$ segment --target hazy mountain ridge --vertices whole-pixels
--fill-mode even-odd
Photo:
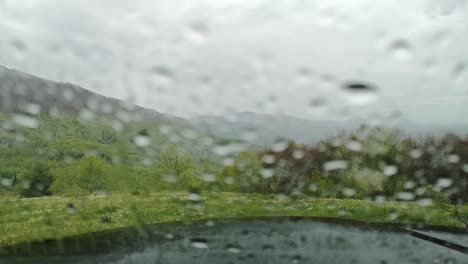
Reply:
[[[113,98],[104,96],[73,84],[54,82],[22,72],[0,66],[0,112],[19,112],[36,114],[43,113],[68,113],[80,115],[90,113],[96,115],[107,115],[112,116],[127,115],[130,120],[137,118],[169,120],[185,127],[191,126],[196,130],[214,137],[249,141],[256,145],[268,145],[279,139],[292,139],[300,143],[312,144],[323,138],[336,135],[340,130],[352,130],[369,121],[362,119],[322,120],[307,120],[284,115],[278,115],[260,114],[252,112],[242,112],[224,116],[218,115],[207,115],[189,119],[185,119],[158,112],[154,110],[145,108]],[[463,136],[468,134],[468,125],[454,125],[450,126],[438,125],[421,125],[401,118],[389,126],[401,129],[407,135],[429,134],[436,135],[451,133]]]
[[[268,115],[249,112],[244,112],[226,116],[201,116],[190,120],[195,127],[213,134],[213,135],[239,139],[246,138],[248,133],[254,133],[256,136],[256,144],[270,144],[279,139],[292,139],[300,143],[310,144],[315,143],[324,138],[335,135],[341,130],[345,130],[349,131],[357,128],[362,124],[369,123],[363,119],[325,120],[309,120],[281,115]],[[414,123],[405,119],[400,119],[391,123],[383,123],[384,125],[399,129],[405,134],[413,136],[424,135],[431,135],[440,136],[448,133],[452,133],[460,136],[464,136],[468,135],[468,125],[454,125],[450,126],[442,125],[426,125]]]
[[[117,115],[125,113],[134,117],[149,118],[161,118],[182,121],[180,118],[131,104],[115,98],[107,97],[70,83],[62,83],[50,81],[36,76],[0,66],[0,111],[7,112],[23,112],[36,114],[43,113],[55,113],[86,114],[86,110],[95,115]]]

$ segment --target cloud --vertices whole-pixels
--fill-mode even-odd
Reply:
[[[399,110],[414,121],[429,122],[459,122],[456,113],[462,112],[468,100],[464,97],[456,102],[439,103],[448,110],[437,121],[428,118],[435,109],[422,102],[428,98],[466,96],[468,76],[454,77],[454,68],[462,62],[468,51],[467,7],[464,1],[417,0],[413,1],[291,1],[273,3],[264,0],[248,1],[153,1],[97,0],[91,4],[76,0],[50,0],[46,1],[4,1],[0,11],[0,60],[2,64],[54,80],[72,82],[106,95],[133,100],[139,104],[186,117],[200,114],[220,114],[232,111],[255,111],[267,113],[281,113],[306,118],[335,118],[345,113],[361,117],[374,113],[384,115]],[[340,85],[348,80],[369,82],[378,87],[376,99],[369,104],[356,106]],[[391,45],[400,41],[406,44],[407,60],[396,60]],[[309,102],[320,100],[326,104],[326,111],[316,111]]]
[[[467,5],[466,4],[466,0],[451,0],[439,1],[435,0],[428,3],[427,7],[427,11],[429,16],[438,16],[436,15],[443,16],[449,16],[455,14],[453,13],[458,13],[465,14]]]

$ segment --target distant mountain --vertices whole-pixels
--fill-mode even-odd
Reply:
[[[35,114],[42,113],[68,113],[80,115],[94,114],[99,116],[106,115],[112,116],[125,115],[132,120],[139,118],[155,120],[168,120],[185,128],[192,127],[203,134],[209,134],[218,139],[227,139],[248,141],[257,146],[268,145],[279,139],[292,139],[300,143],[312,144],[325,137],[336,135],[339,130],[354,130],[367,120],[332,120],[322,121],[301,119],[283,115],[268,115],[249,112],[243,112],[225,116],[201,116],[188,120],[162,113],[135,105],[113,98],[101,95],[72,84],[54,82],[15,70],[0,66],[0,112],[19,112]],[[411,135],[424,134],[442,135],[446,133],[452,133],[460,135],[468,135],[468,125],[455,125],[451,126],[433,125],[419,125],[403,119],[391,125]]]
[[[19,112],[39,114],[40,113],[47,113],[51,114],[56,113],[87,114],[91,113],[95,115],[116,115],[124,113],[133,117],[137,116],[143,118],[161,118],[182,121],[182,119],[152,110],[127,103],[121,100],[101,95],[70,83],[60,83],[47,80],[28,74],[1,66],[0,67],[0,111],[5,112]]]
[[[201,116],[190,120],[193,125],[199,129],[203,130],[216,136],[221,136],[235,139],[250,140],[258,145],[265,145],[273,143],[280,139],[292,139],[300,143],[312,144],[317,142],[322,138],[336,135],[341,130],[352,130],[357,128],[362,124],[368,123],[365,119],[359,120],[355,119],[335,120],[324,121],[322,120],[312,120],[300,119],[283,115],[268,115],[249,112],[243,112],[225,116]],[[413,123],[407,120],[402,119],[392,124],[385,123],[385,125],[400,129],[407,135],[429,134],[434,135],[443,135],[447,133],[452,133],[460,136],[464,136],[468,135],[468,125],[455,125],[451,126],[435,125],[423,125]]]
[[[190,120],[193,126],[217,136],[223,135],[224,137],[249,141],[249,140],[258,145],[268,145],[280,139],[292,139],[300,143],[314,143],[318,141],[323,137],[335,135],[341,129],[356,129],[361,123],[356,123],[336,121],[315,121],[302,119],[281,115],[268,115],[249,112],[242,112],[226,116],[200,116]]]

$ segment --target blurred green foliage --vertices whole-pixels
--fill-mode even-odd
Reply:
[[[124,123],[113,117],[98,117],[91,119],[82,119],[76,116],[64,115],[53,117],[46,115],[36,116],[39,126],[35,128],[27,128],[14,123],[14,115],[0,114],[0,194],[16,194],[27,197],[55,194],[68,195],[126,191],[137,192],[147,192],[161,190],[180,190],[190,188],[207,188],[207,184],[198,176],[202,173],[212,171],[216,163],[208,147],[194,143],[196,139],[180,137],[176,139],[169,137],[186,129],[182,126],[174,125],[165,120],[138,120]],[[143,137],[149,144],[136,142],[136,137]],[[168,128],[174,129],[171,134],[160,132]]]
[[[468,142],[453,135],[439,138],[428,136],[415,139],[404,135],[401,131],[384,127],[371,127],[364,125],[352,132],[340,131],[336,136],[325,138],[315,145],[300,145],[292,141],[286,142],[283,149],[274,151],[269,148],[260,151],[248,150],[222,158],[213,154],[211,147],[217,141],[229,146],[230,141],[225,139],[215,139],[204,145],[206,135],[199,135],[180,124],[165,120],[136,120],[123,122],[111,117],[98,117],[86,119],[68,115],[53,117],[45,115],[37,116],[38,128],[28,128],[15,124],[13,115],[0,114],[0,182],[0,191],[4,194],[15,194],[26,197],[55,194],[70,195],[120,192],[147,193],[165,190],[176,191],[192,189],[196,190],[283,194],[300,197],[305,196],[337,198],[374,199],[381,197],[392,200],[406,197],[410,200],[428,198],[436,202],[463,202],[467,200],[467,173],[462,166],[468,163]],[[325,165],[331,161],[345,162],[346,168],[327,169]],[[437,186],[440,177],[450,180],[450,186]]]

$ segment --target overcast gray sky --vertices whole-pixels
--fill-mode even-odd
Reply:
[[[438,0],[386,1],[364,0],[321,1],[299,0],[272,1],[264,0],[207,0],[193,1],[161,0],[157,1],[103,0],[86,1],[80,0],[0,0],[0,64],[52,80],[72,82],[105,95],[131,101],[147,107],[185,117],[208,114],[222,114],[234,111],[250,111],[273,114],[285,114],[303,118],[318,119],[385,116],[400,112],[403,118],[422,123],[468,123],[468,5],[466,0]],[[375,86],[375,91],[356,95],[341,88],[343,82],[362,81]]]

